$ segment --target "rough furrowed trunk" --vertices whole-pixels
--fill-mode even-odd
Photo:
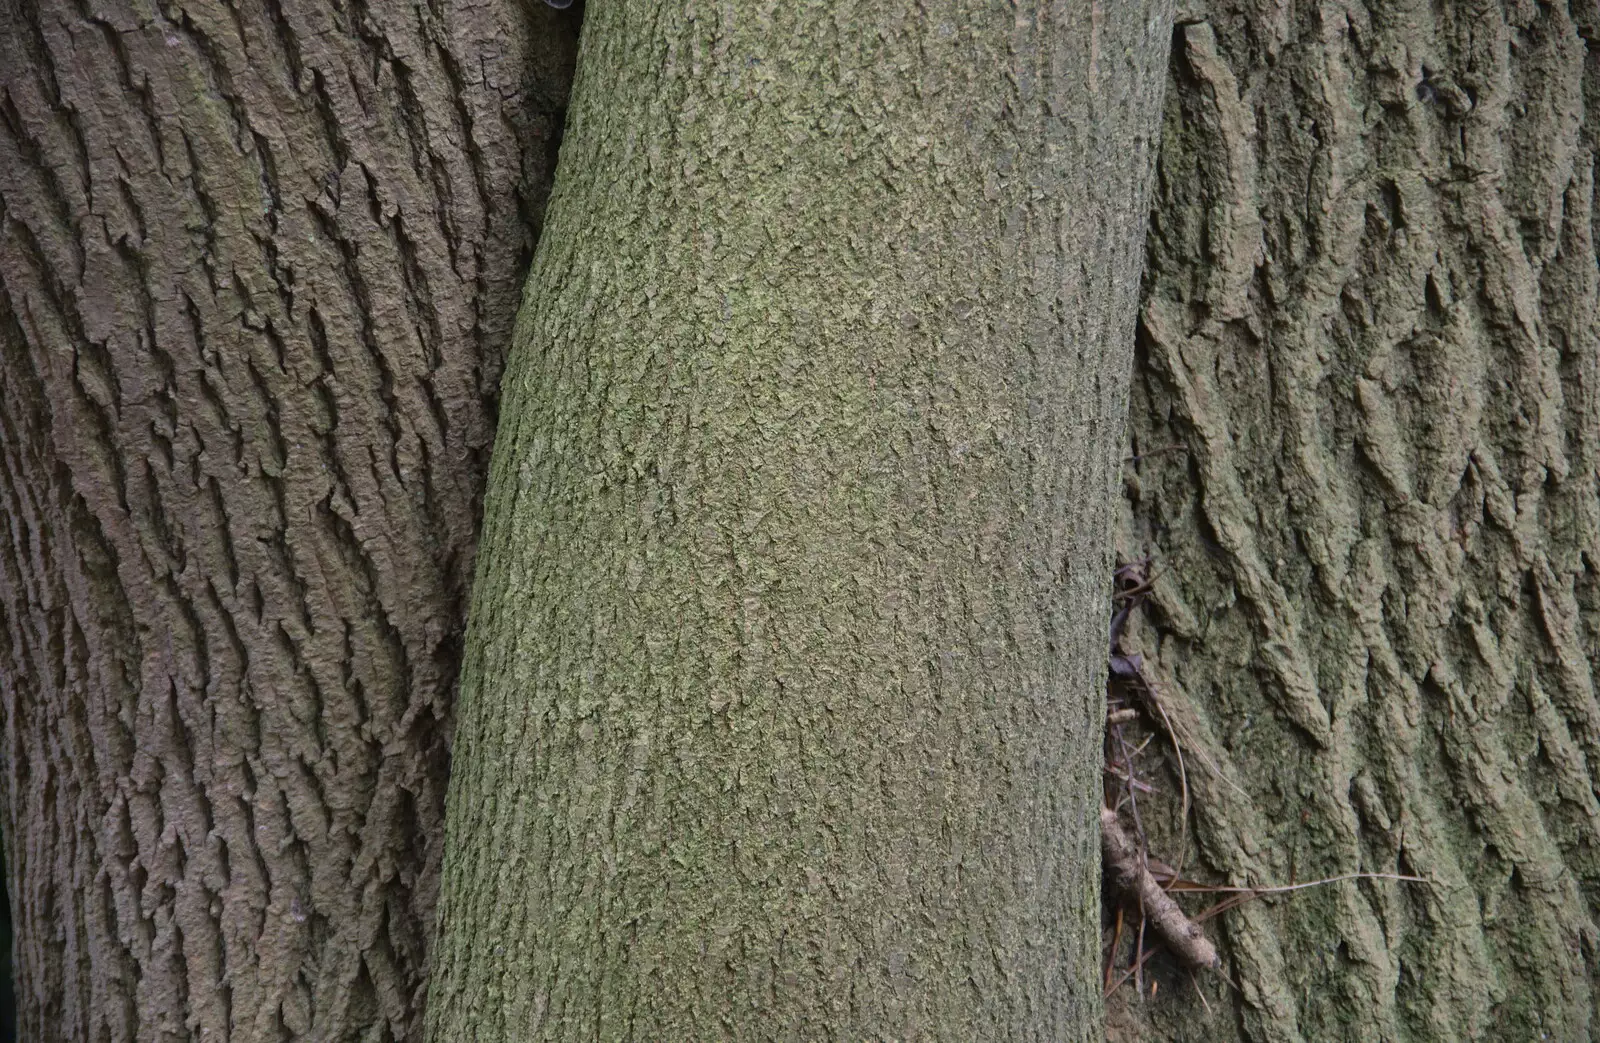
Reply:
[[[0,3],[0,810],[17,944],[21,1038],[32,1041],[401,1039],[417,1035],[442,833],[445,740],[498,376],[551,167],[576,27],[542,5],[368,2]]]
[[[1097,1039],[1098,750],[1111,524],[1153,131],[1170,28],[1161,3],[686,5],[607,0],[589,5],[561,168],[507,374],[461,690],[430,1019],[433,1040],[943,1039]]]
[[[1595,179],[1600,112],[1599,21],[1591,3],[1218,3],[1181,16],[1174,42],[1133,394],[1123,554],[1156,558],[1149,625],[1130,636],[1184,745],[1198,846],[1188,874],[1236,884],[1281,884],[1361,871],[1423,875],[1431,884],[1352,880],[1253,901],[1220,920],[1226,976],[1200,979],[1210,1012],[1184,977],[1113,1019],[1129,1038],[1291,1040],[1583,1040],[1595,1030],[1596,902],[1600,880],[1600,712],[1595,683],[1600,644],[1600,350],[1596,337]],[[1144,804],[1154,855],[1172,861],[1176,832]]]

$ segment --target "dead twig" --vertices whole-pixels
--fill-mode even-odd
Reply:
[[[1373,880],[1435,884],[1431,878],[1402,874],[1363,872],[1342,874],[1311,881],[1284,885],[1265,885],[1257,887],[1206,884],[1181,878],[1172,868],[1152,859],[1148,863],[1152,877],[1169,893],[1176,892],[1194,894],[1224,894],[1228,896],[1191,918],[1193,922],[1199,923],[1260,897],[1275,894],[1288,893],[1350,880]]]
[[[1130,463],[1137,462],[1147,457],[1160,455],[1178,451],[1188,451],[1190,447],[1185,443],[1176,443],[1151,449],[1139,454],[1131,455],[1124,458],[1124,462]]]
[[[1143,676],[1142,670],[1139,674],[1139,681],[1144,687],[1148,702],[1156,708],[1162,720],[1171,742],[1176,757],[1180,784],[1180,837],[1178,850],[1179,868],[1181,870],[1183,858],[1187,850],[1187,831],[1190,808],[1190,794],[1183,754],[1183,748],[1176,729],[1173,725],[1155,690]]]
[[[1108,764],[1102,768],[1104,774],[1120,780],[1136,790],[1143,793],[1152,794],[1156,792],[1155,788],[1139,779]]]
[[[1115,925],[1112,940],[1106,956],[1103,988],[1108,996],[1114,987],[1111,978],[1114,969],[1116,954],[1121,942],[1124,920],[1124,913],[1122,908],[1119,904],[1116,911]]]
[[[1312,881],[1283,885],[1253,887],[1200,884],[1192,881],[1174,880],[1169,886],[1170,890],[1198,893],[1227,893],[1252,897],[1291,892],[1351,880],[1375,880],[1424,883],[1432,885],[1434,881],[1430,878],[1401,874],[1358,872],[1332,876]]]
[[[1142,950],[1137,954],[1133,963],[1113,982],[1109,981],[1104,991],[1104,996],[1109,997],[1130,978],[1140,974],[1143,966],[1158,950],[1155,946],[1147,950]],[[1136,983],[1136,987],[1142,991],[1142,987]]]
[[[1114,811],[1103,808],[1101,818],[1103,854],[1106,866],[1119,889],[1139,902],[1146,920],[1154,927],[1171,950],[1192,967],[1215,968],[1219,962],[1216,950],[1201,928],[1187,917],[1144,865],[1140,850],[1123,829]]]
[[[1142,695],[1147,705],[1154,708],[1161,719],[1175,753],[1179,778],[1180,798],[1180,837],[1179,844],[1180,860],[1187,847],[1187,832],[1190,804],[1190,794],[1181,741],[1153,685],[1144,675],[1142,655],[1123,655],[1114,644],[1110,662],[1111,674],[1129,682],[1135,690]]]

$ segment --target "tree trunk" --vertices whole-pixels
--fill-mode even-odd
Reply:
[[[434,1040],[944,1039],[1065,1041],[1098,1038],[1098,782],[1109,548],[1149,165],[1170,24],[1161,3],[964,4],[951,1],[707,6],[600,0],[589,6],[560,174],[508,370],[462,682],[430,1028]]]
[[[1281,884],[1361,871],[1423,875],[1432,885],[1350,880],[1254,901],[1220,919],[1226,976],[1201,981],[1210,1013],[1184,978],[1127,1013],[1128,1038],[1290,1040],[1582,1040],[1596,1028],[1596,904],[1600,894],[1600,359],[1595,184],[1600,128],[1600,24],[1593,4],[1389,2],[1274,5],[1217,0],[1185,20],[1175,41],[1134,385],[1124,553],[1157,559],[1149,625],[1129,634],[1184,747],[1200,867],[1186,873],[1236,884]],[[1175,862],[1176,828],[1144,804],[1154,856]]]
[[[0,790],[24,1040],[396,1040],[417,1035],[441,844],[446,731],[498,374],[550,167],[576,35],[571,17],[523,3],[279,2],[130,4],[0,1],[0,717],[4,746]]]

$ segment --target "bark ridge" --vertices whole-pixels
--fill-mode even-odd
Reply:
[[[1279,1040],[1585,1039],[1594,1031],[1600,858],[1600,362],[1595,186],[1600,104],[1596,9],[1590,4],[1217,2],[1182,14],[1174,44],[1132,400],[1133,452],[1181,444],[1188,452],[1146,454],[1127,470],[1124,553],[1157,556],[1156,623],[1135,636],[1187,744],[1201,859],[1232,884],[1277,884],[1363,870],[1431,876],[1435,887],[1353,881],[1250,904],[1225,918],[1225,961],[1236,988],[1209,987],[1225,1012],[1211,1017],[1181,988],[1146,1030],[1167,1038]]]
[[[22,1038],[36,1041],[405,1039],[417,1032],[442,830],[446,735],[499,371],[547,183],[574,46],[572,25],[541,5],[260,0],[118,3],[3,0],[0,4],[0,771],[0,802],[16,931]]]

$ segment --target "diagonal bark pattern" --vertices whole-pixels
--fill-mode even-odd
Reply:
[[[1158,624],[1136,636],[1187,745],[1202,860],[1234,884],[1279,883],[1363,870],[1428,875],[1434,887],[1351,881],[1248,905],[1225,918],[1226,959],[1236,990],[1214,983],[1220,1013],[1208,1017],[1189,989],[1144,1030],[1157,1038],[1283,1040],[1586,1039],[1593,1030],[1600,865],[1600,359],[1595,182],[1600,130],[1600,24],[1594,6],[1510,2],[1285,4],[1219,1],[1185,19],[1175,40],[1131,418],[1135,453],[1182,443],[1189,452],[1145,455],[1128,474],[1127,552],[1156,554],[1164,568],[1153,595]]]
[[[550,175],[576,23],[537,4],[186,0],[161,4],[0,0],[0,762],[0,813],[17,938],[21,1037],[32,1041],[402,1039],[416,1030],[436,886],[448,722],[499,370]]]

